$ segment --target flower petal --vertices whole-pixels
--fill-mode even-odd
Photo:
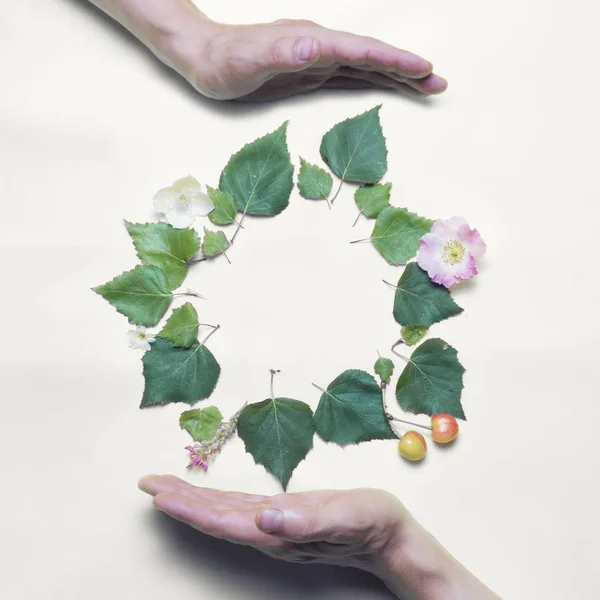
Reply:
[[[178,202],[172,210],[165,214],[165,220],[175,228],[180,229],[186,228],[192,225],[193,221],[193,215],[191,209],[187,206],[183,206]]]
[[[190,196],[189,201],[192,213],[197,216],[206,216],[214,209],[214,205],[212,201],[207,194],[200,192],[196,192]]]
[[[469,252],[477,259],[481,258],[486,253],[486,245],[477,229],[470,229],[467,225],[459,228],[458,233],[460,240],[464,242]]]
[[[178,193],[171,188],[162,188],[153,196],[153,203],[155,211],[161,214],[165,214],[173,209],[177,201]]]
[[[199,192],[202,192],[202,187],[196,178],[190,176],[186,176],[175,181],[172,187],[179,192],[187,195]]]

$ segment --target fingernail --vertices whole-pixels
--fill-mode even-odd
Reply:
[[[283,512],[278,509],[267,509],[260,514],[258,524],[261,530],[266,533],[275,533],[280,530],[283,520]]]
[[[312,38],[303,38],[296,44],[296,55],[298,59],[303,62],[306,62],[311,59],[313,52],[313,48],[314,44]]]

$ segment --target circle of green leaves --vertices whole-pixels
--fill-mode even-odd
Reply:
[[[222,255],[234,241],[248,215],[275,216],[287,208],[293,187],[293,169],[286,141],[287,121],[277,130],[250,143],[233,155],[221,173],[218,188],[207,188],[214,207],[208,218],[217,226],[234,225],[235,231],[229,240],[223,232],[205,229],[203,242],[193,228],[179,230],[164,222],[138,224],[124,222],[142,264],[93,289],[136,326],[156,327],[177,294],[173,292],[183,284],[190,264]],[[314,433],[326,441],[342,446],[376,440],[400,438],[390,423],[395,419],[388,412],[384,395],[395,366],[389,358],[379,357],[374,367],[379,383],[372,374],[360,369],[349,369],[335,377],[325,390],[313,384],[322,393],[315,413],[305,401],[276,396],[243,407],[227,422],[217,407],[187,410],[180,417],[180,426],[189,432],[196,445],[187,447],[194,461],[189,465],[205,467],[236,429],[254,460],[277,478],[286,490],[293,471],[313,447]],[[421,237],[429,231],[434,221],[390,204],[392,183],[379,183],[387,170],[387,149],[380,122],[380,106],[337,124],[322,137],[320,156],[340,181],[334,194],[331,173],[301,158],[297,185],[302,198],[326,201],[330,208],[344,182],[360,183],[354,197],[360,215],[376,221],[368,240],[391,265],[406,265],[395,287],[393,317],[401,327],[402,343],[411,346],[420,343],[430,326],[462,311],[452,298],[448,289],[431,281],[427,273],[414,262]],[[145,386],[140,408],[180,402],[192,405],[211,396],[218,383],[221,367],[205,343],[219,326],[212,326],[212,331],[201,341],[197,341],[200,324],[195,307],[189,302],[173,311],[142,360]],[[457,357],[457,351],[442,339],[432,337],[413,350],[397,382],[395,394],[399,407],[409,413],[431,415],[443,412],[465,420],[461,399],[464,369]]]

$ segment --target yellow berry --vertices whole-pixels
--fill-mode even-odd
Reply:
[[[411,461],[418,461],[423,459],[427,451],[427,445],[424,437],[419,433],[415,431],[408,431],[402,438],[398,444],[398,450],[400,455],[404,458]]]

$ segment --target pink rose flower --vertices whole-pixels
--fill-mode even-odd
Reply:
[[[478,274],[476,261],[485,254],[486,246],[477,229],[471,229],[464,218],[457,216],[447,220],[439,219],[435,222],[430,231],[420,239],[420,247],[417,258],[418,265],[425,270],[434,282],[449,287],[460,280],[472,277]]]

